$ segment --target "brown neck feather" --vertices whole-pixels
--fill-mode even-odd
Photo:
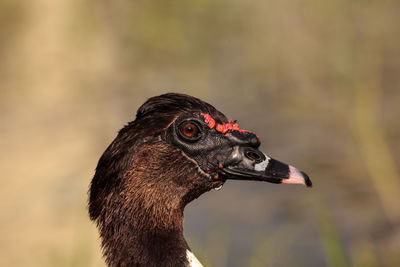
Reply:
[[[188,246],[183,236],[183,211],[186,204],[212,188],[204,187],[204,180],[209,178],[201,174],[193,162],[189,161],[180,151],[162,142],[157,142],[147,145],[143,145],[136,149],[131,163],[121,178],[121,182],[106,196],[99,216],[96,220],[100,230],[105,257],[109,266],[187,266],[186,252]]]

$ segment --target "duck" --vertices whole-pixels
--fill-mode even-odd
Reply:
[[[149,98],[137,111],[135,119],[124,126],[99,159],[89,190],[88,208],[90,219],[96,223],[99,232],[104,259],[108,266],[194,266],[202,266],[191,250],[183,235],[184,208],[189,203],[208,191],[221,188],[227,180],[243,180],[262,181],[277,184],[301,184],[311,188],[312,183],[307,174],[289,165],[274,159],[259,150],[261,140],[255,133],[240,128],[236,121],[228,120],[226,116],[210,104],[189,95],[174,93],[169,93]]]

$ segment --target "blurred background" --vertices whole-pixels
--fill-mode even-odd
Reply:
[[[378,1],[261,0],[241,1],[235,0],[105,1],[83,0],[0,0],[0,210],[0,266],[104,266],[97,230],[87,215],[87,190],[99,157],[125,123],[134,119],[137,108],[148,98],[166,92],[186,93],[210,102],[232,119],[237,119],[241,128],[252,130],[261,137],[263,152],[308,172],[314,184],[313,188],[244,182],[227,182],[222,190],[208,193],[187,207],[185,213],[185,236],[197,256],[206,266],[399,266],[400,262],[400,85],[400,2],[392,0]]]

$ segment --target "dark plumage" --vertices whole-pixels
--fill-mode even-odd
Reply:
[[[180,94],[166,94],[151,98],[139,108],[135,120],[124,127],[100,158],[90,187],[89,198],[89,210],[90,218],[97,223],[100,233],[104,255],[109,266],[188,266],[187,252],[189,248],[183,236],[183,210],[187,204],[207,191],[220,186],[228,179],[261,180],[276,183],[302,183],[312,185],[307,176],[292,167],[269,158],[258,150],[260,143],[257,136],[250,132],[242,130],[212,106],[196,98]]]

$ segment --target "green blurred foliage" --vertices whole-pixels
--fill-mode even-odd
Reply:
[[[297,187],[247,183],[227,183],[222,191],[210,193],[189,206],[186,212],[185,233],[197,256],[208,266],[398,266],[400,262],[400,180],[399,176],[400,152],[399,102],[400,98],[400,3],[394,0],[376,1],[319,1],[315,0],[249,1],[174,0],[170,1],[97,1],[87,0],[53,1],[49,0],[23,1],[1,0],[0,5],[0,168],[2,175],[0,182],[0,247],[2,251],[0,266],[104,266],[97,231],[88,218],[86,208],[87,189],[98,158],[123,124],[133,119],[137,108],[149,97],[171,91],[191,94],[212,103],[232,119],[238,119],[241,127],[253,130],[262,138],[262,149],[274,157],[290,163],[308,172],[316,186],[311,190]]]

